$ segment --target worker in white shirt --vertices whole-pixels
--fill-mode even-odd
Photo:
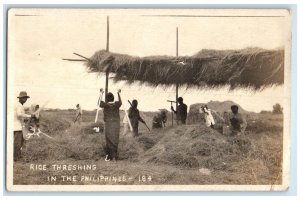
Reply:
[[[130,131],[129,122],[126,115],[125,115],[123,119],[123,134],[124,136],[128,134]]]
[[[206,126],[209,127],[214,128],[215,122],[214,118],[213,117],[211,112],[213,111],[210,109],[208,109],[207,105],[204,106],[202,106],[200,110],[200,113],[204,113],[205,123],[206,121]]]
[[[23,106],[29,97],[26,91],[21,91],[18,97],[19,101],[15,107],[14,118],[14,161],[16,161],[21,158],[21,149],[23,145],[24,141],[23,133],[24,134],[26,134],[27,131],[26,131],[24,119],[28,119],[32,117],[32,115],[26,114]]]

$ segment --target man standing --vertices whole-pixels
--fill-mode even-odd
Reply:
[[[82,112],[81,108],[79,104],[77,104],[76,107],[77,108],[76,113],[76,117],[74,123],[78,122],[79,124],[80,125],[82,117]]]
[[[129,110],[129,114],[128,114],[133,130],[133,137],[137,137],[139,135],[138,132],[139,121],[145,124],[145,122],[140,116],[138,108],[137,110],[138,102],[138,101],[134,99],[132,102],[131,106]]]
[[[16,107],[15,105],[14,120],[14,161],[16,161],[20,159],[21,157],[21,149],[23,145],[24,141],[23,133],[24,134],[26,134],[27,131],[26,131],[24,119],[28,119],[32,117],[32,115],[25,114],[25,110],[23,106],[29,97],[26,91],[21,91],[18,97],[16,97],[20,100],[18,101]]]
[[[182,124],[186,124],[187,112],[187,105],[183,103],[183,98],[181,97],[180,96],[177,100],[179,104],[178,106],[178,110],[175,111],[172,105],[171,108],[171,109],[176,115],[177,124],[181,125]]]
[[[230,124],[230,129],[232,133],[232,135],[237,135],[244,134],[245,130],[247,126],[247,123],[245,118],[242,114],[238,113],[238,106],[236,105],[232,105],[231,108],[232,113],[230,117],[229,116]]]

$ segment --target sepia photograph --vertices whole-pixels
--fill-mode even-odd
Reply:
[[[12,8],[8,10],[7,25],[7,83],[6,186],[9,191],[286,191],[289,187],[290,172],[291,98],[291,11],[287,9],[114,9]]]

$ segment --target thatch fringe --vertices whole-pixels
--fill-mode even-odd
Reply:
[[[153,86],[178,84],[183,85],[203,87],[220,87],[226,85],[230,85],[231,90],[237,87],[248,87],[256,89],[261,89],[268,86],[284,84],[284,50],[268,50],[257,48],[248,48],[241,50],[225,50],[221,51],[211,50],[203,50],[193,56],[189,57],[151,56],[153,57],[134,57],[122,54],[111,53],[101,50],[95,53],[87,62],[88,69],[92,72],[105,72],[108,66],[111,66],[110,71],[116,74],[114,78],[115,81],[125,80],[129,83],[136,81],[143,83],[148,83]]]

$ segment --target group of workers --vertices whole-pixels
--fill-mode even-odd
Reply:
[[[119,109],[122,104],[122,102],[120,94],[121,90],[118,90],[118,101],[114,101],[114,97],[112,93],[108,93],[106,96],[105,102],[101,101],[100,106],[103,110],[105,126],[106,150],[106,156],[105,161],[118,160],[118,148],[120,129],[120,118]],[[232,114],[224,116],[224,118],[220,117],[222,119],[224,127],[228,127],[232,133],[232,135],[244,133],[247,123],[243,115],[238,112],[238,106],[234,105],[231,106]],[[146,124],[144,120],[140,116],[138,108],[138,100],[133,100],[130,108],[128,111],[128,116],[126,110],[123,121],[124,125],[124,130],[123,134],[126,135],[128,132],[128,126],[131,126],[132,130],[133,137],[139,136],[138,130],[139,122]],[[177,100],[179,104],[176,110],[171,105],[171,109],[176,115],[176,120],[178,125],[185,125],[187,117],[187,105],[183,103],[183,98],[179,97]],[[161,128],[165,125],[167,118],[166,111],[161,109],[161,112],[153,117],[153,121],[152,128]],[[210,109],[206,105],[200,108],[204,114],[205,121],[207,126],[214,128],[215,122]]]
[[[223,117],[219,115],[216,111],[209,109],[207,105],[201,106],[201,107],[199,112],[204,114],[205,123],[207,127],[216,128],[218,128],[215,126],[222,126],[222,133],[225,135],[231,135],[231,136],[244,134],[245,130],[247,126],[247,122],[245,118],[245,116],[238,112],[238,108],[239,109],[237,105],[232,105],[231,108],[231,113],[226,111],[225,110]],[[221,123],[220,124],[216,124],[212,113],[214,113],[216,117],[220,118]]]
[[[114,96],[110,91],[105,97],[105,101],[100,101],[99,107],[103,109],[103,117],[105,124],[104,132],[106,143],[105,151],[106,155],[105,161],[118,160],[118,149],[120,130],[120,108],[122,104],[122,100],[120,94],[122,90],[118,90],[118,99],[116,102]],[[18,97],[19,101],[15,107],[14,120],[14,160],[18,160],[21,156],[21,151],[24,141],[25,124],[23,120],[35,120],[32,122],[38,122],[39,118],[38,105],[36,105],[30,114],[25,114],[24,104],[29,97],[25,91],[21,91]],[[138,108],[138,100],[133,100],[127,114],[127,110],[123,120],[124,126],[124,130],[123,134],[126,135],[130,127],[133,137],[139,136],[139,122],[146,124],[144,119],[140,115]],[[231,108],[232,113],[224,113],[224,117],[221,117],[225,127],[229,127],[230,131],[235,134],[240,133],[244,133],[247,123],[243,115],[238,112],[238,106],[234,105]],[[177,100],[179,104],[176,110],[171,105],[171,109],[176,115],[176,121],[178,125],[185,125],[187,117],[187,105],[183,103],[183,98],[180,96]],[[161,110],[161,112],[154,116],[152,122],[152,129],[165,127],[167,119],[167,110]],[[200,110],[204,115],[205,121],[208,127],[214,128],[215,124],[214,118],[212,112],[217,113],[206,106],[202,106]],[[80,124],[82,117],[82,110],[79,104],[76,104],[76,119],[73,121]]]

